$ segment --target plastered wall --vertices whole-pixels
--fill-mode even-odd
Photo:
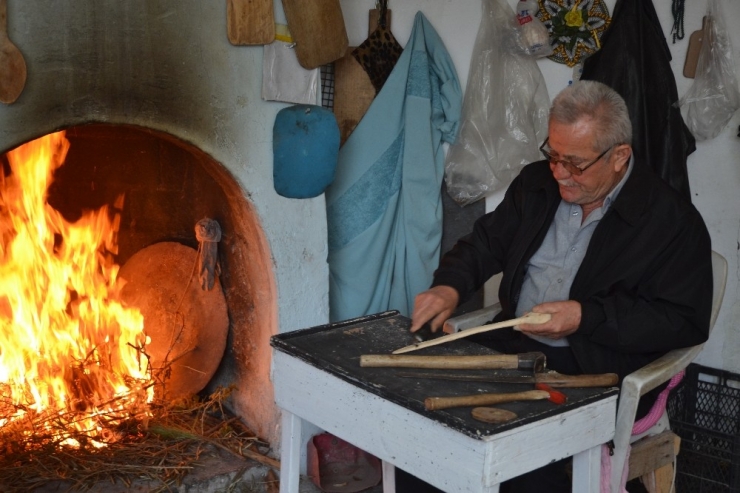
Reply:
[[[692,200],[705,219],[712,238],[713,248],[729,261],[729,276],[723,305],[712,336],[697,360],[700,364],[740,373],[740,329],[737,322],[740,318],[740,224],[740,140],[737,136],[740,123],[740,112],[736,112],[732,119],[720,135],[711,140],[697,143],[697,150],[689,158],[688,163]],[[462,86],[466,86],[471,54],[481,15],[481,0],[390,0],[389,5],[393,12],[392,29],[395,36],[403,46],[407,42],[415,12],[422,11],[438,31],[455,63]],[[673,18],[671,11],[671,0],[653,0],[673,57],[671,65],[675,75],[679,97],[685,94],[693,82],[682,75],[689,34],[701,28],[702,18],[706,11],[707,0],[696,0],[685,3],[685,39],[671,44],[670,35]],[[341,4],[345,18],[351,45],[355,46],[363,41],[367,35],[367,11],[375,6],[374,0],[342,0]],[[543,58],[538,63],[546,80],[551,98],[571,81],[572,69]],[[740,0],[722,0],[725,14],[725,21],[733,43],[735,66],[740,67],[740,31],[734,28],[740,24]],[[487,199],[487,210],[493,210],[504,194],[499,192]],[[613,11],[615,0],[606,0],[609,11]],[[513,7],[517,2],[508,0]]]

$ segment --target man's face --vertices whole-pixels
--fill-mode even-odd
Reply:
[[[594,149],[592,126],[587,118],[571,125],[550,122],[548,143],[553,158],[559,162],[550,162],[550,169],[558,183],[561,196],[566,202],[578,204],[589,211],[602,205],[604,199],[624,175],[631,151],[629,145],[617,145],[579,175],[574,174],[561,164],[559,160],[569,161],[582,167],[596,159],[606,149]]]

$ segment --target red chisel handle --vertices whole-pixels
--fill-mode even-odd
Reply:
[[[547,391],[550,395],[549,400],[557,404],[563,404],[567,402],[567,396],[561,392],[555,390],[547,384],[541,383],[536,383],[534,388],[538,390]]]

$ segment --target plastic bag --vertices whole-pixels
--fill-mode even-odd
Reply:
[[[718,135],[728,122],[740,105],[740,93],[733,63],[732,46],[726,28],[720,0],[709,0],[706,21],[704,28],[702,45],[698,56],[695,79],[681,103],[687,125],[697,141],[710,139]]]
[[[463,106],[461,129],[456,143],[450,146],[445,162],[445,178],[448,194],[460,205],[470,204],[508,185],[527,163],[541,159],[538,148],[546,136],[550,101],[544,79],[534,58],[511,51],[513,9],[503,0],[484,0],[482,20],[473,49],[470,71]]]
[[[264,45],[262,89],[261,93],[262,99],[269,101],[276,101],[300,104],[317,104],[319,91],[320,69],[307,70],[300,65],[294,49],[289,43],[281,41],[275,41],[270,44]]]
[[[553,51],[547,27],[536,17],[536,13],[539,8],[539,4],[534,0],[519,0],[516,9],[515,32],[518,45],[524,54],[538,58],[551,55]]]

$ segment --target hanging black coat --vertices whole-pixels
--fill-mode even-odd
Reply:
[[[614,10],[611,24],[601,39],[602,48],[586,60],[581,78],[603,82],[617,91],[626,101],[633,126],[633,149],[637,166],[647,166],[691,201],[686,161],[687,156],[695,150],[695,140],[684,122],[679,110],[676,83],[670,65],[671,55],[660,25],[652,0],[617,0]]]

